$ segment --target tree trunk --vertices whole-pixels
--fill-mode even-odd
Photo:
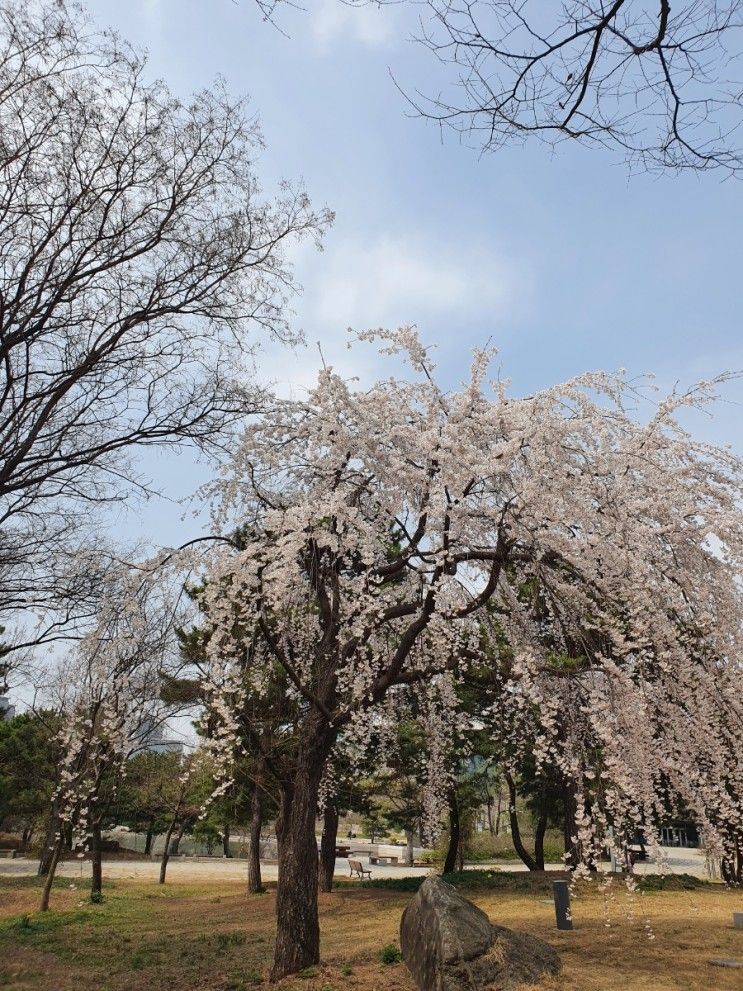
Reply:
[[[328,801],[324,810],[323,831],[321,839],[320,856],[320,873],[319,882],[320,892],[332,892],[333,879],[335,870],[337,834],[339,818],[338,808],[334,801]]]
[[[564,830],[564,846],[566,857],[566,866],[570,870],[577,868],[580,862],[580,855],[577,843],[572,840],[577,833],[577,802],[574,783],[571,778],[566,782],[564,794],[565,813]]]
[[[536,869],[542,871],[545,869],[544,851],[544,840],[547,826],[548,816],[546,805],[546,800],[545,789],[542,789],[540,809],[535,832],[535,858]]]
[[[45,913],[49,908],[50,893],[52,886],[63,844],[63,838],[61,828],[59,834],[54,844],[51,857],[45,879],[40,906],[40,911]]]
[[[96,901],[100,899],[102,891],[102,873],[101,826],[99,820],[94,820],[92,824],[91,839],[91,863],[92,871],[91,894],[91,901]]]
[[[497,808],[495,826],[495,836],[497,837],[500,833],[502,810],[502,790],[499,782],[497,798]]]
[[[258,785],[256,784],[253,789],[251,803],[250,844],[248,864],[248,893],[259,893],[263,891],[260,860],[260,845],[262,826],[262,810]]]
[[[177,812],[172,818],[167,830],[162,854],[159,878],[159,884],[164,884],[165,882],[167,867],[170,855],[170,849],[171,839],[177,820]]]
[[[412,867],[414,864],[414,830],[406,830],[406,865]]]
[[[185,817],[181,823],[175,838],[172,840],[169,852],[169,856],[177,856],[179,852],[180,843],[182,840],[189,822]]]
[[[154,817],[152,817],[149,822],[145,840],[144,855],[150,855],[152,851],[152,846],[154,835]]]
[[[505,776],[509,792],[509,815],[512,839],[515,850],[522,861],[527,867],[530,872],[539,869],[535,860],[528,852],[525,847],[521,838],[516,806],[517,795],[515,782],[513,777],[510,772],[506,772]]]
[[[451,789],[449,796],[449,843],[443,869],[443,874],[448,874],[453,873],[456,867],[456,861],[460,840],[460,828],[459,811],[456,793],[456,789]]]
[[[222,838],[223,854],[225,858],[231,858],[232,854],[230,848],[230,824],[225,822]]]
[[[271,979],[275,981],[319,963],[319,924],[317,899],[318,877],[318,854],[315,830],[318,791],[325,763],[335,738],[335,732],[323,726],[324,718],[313,714],[305,725],[304,744],[299,756],[293,780],[282,787],[281,804],[277,824],[279,870],[276,905],[277,917],[277,934]]]
[[[39,865],[37,873],[39,877],[44,877],[48,874],[53,857],[58,838],[61,836],[62,830],[61,824],[59,818],[59,807],[58,802],[55,798],[47,824],[44,843],[42,847]]]
[[[21,840],[20,852],[25,853],[30,844],[34,829],[32,824],[23,829]]]

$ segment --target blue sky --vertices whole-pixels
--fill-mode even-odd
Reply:
[[[337,218],[322,254],[302,249],[295,261],[305,293],[295,302],[296,319],[311,346],[292,355],[269,346],[260,358],[259,375],[296,390],[312,380],[318,359],[315,342],[320,339],[326,360],[365,378],[375,371],[368,358],[345,351],[345,329],[416,322],[425,341],[438,345],[440,371],[452,386],[466,373],[470,348],[491,339],[498,346],[503,369],[517,393],[528,392],[588,369],[625,367],[632,373],[654,372],[661,387],[743,367],[743,337],[741,333],[743,185],[712,176],[629,176],[624,164],[607,152],[566,146],[556,154],[536,143],[483,157],[420,119],[411,119],[390,74],[404,87],[435,93],[446,83],[439,64],[409,39],[415,25],[415,10],[407,5],[356,9],[335,0],[311,0],[306,11],[286,10],[278,17],[287,37],[263,22],[253,0],[88,0],[92,15],[149,51],[151,72],[183,97],[223,75],[233,94],[249,94],[268,144],[258,168],[267,191],[281,178],[303,178],[315,204],[331,206]],[[132,513],[126,525],[169,544],[193,534],[197,525],[160,503]],[[696,432],[743,452],[742,385],[736,383],[713,419],[696,422]],[[168,492],[173,496],[190,493],[204,475],[187,456],[168,460]],[[151,462],[157,474],[166,461]]]

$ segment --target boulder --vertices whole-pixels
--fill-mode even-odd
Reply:
[[[403,913],[400,931],[402,955],[420,991],[510,991],[522,983],[534,983],[547,974],[556,974],[560,967],[558,955],[549,945],[540,939],[493,925],[483,911],[463,897],[450,885],[436,875],[428,877]]]

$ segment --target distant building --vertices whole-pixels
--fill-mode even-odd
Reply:
[[[169,753],[182,753],[184,748],[182,742],[175,739],[166,723],[160,722],[154,725],[148,720],[143,723],[140,735],[140,752]]]
[[[11,720],[15,715],[16,711],[14,706],[10,702],[6,696],[0,696],[0,721]]]

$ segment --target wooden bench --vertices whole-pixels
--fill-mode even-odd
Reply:
[[[365,875],[371,878],[371,871],[363,868],[361,861],[348,858],[348,860],[350,871],[349,877],[353,877],[355,874],[363,880]]]

